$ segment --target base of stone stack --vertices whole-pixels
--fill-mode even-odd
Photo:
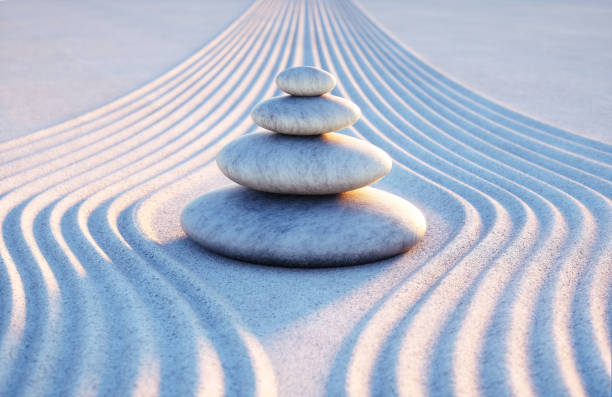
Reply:
[[[216,190],[197,198],[184,209],[181,218],[182,226],[187,235],[210,251],[239,260],[260,264],[296,267],[320,267],[354,265],[377,261],[407,251],[425,234],[426,224],[423,214],[409,202],[393,194],[369,187],[335,195],[313,196],[285,195],[261,192],[238,186]]]

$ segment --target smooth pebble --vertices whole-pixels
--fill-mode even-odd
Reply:
[[[274,193],[293,194],[333,194],[355,189],[368,185],[385,176],[391,170],[392,160],[383,150],[365,141],[336,133],[331,133],[315,136],[294,136],[265,132],[255,132],[241,137],[226,145],[217,156],[217,163],[222,172],[234,182],[253,189]]]
[[[331,95],[312,97],[278,96],[261,102],[251,111],[251,117],[256,124],[265,129],[276,132],[293,135],[316,135],[336,131],[349,126],[356,122],[361,117],[361,111],[355,104],[345,99]]]
[[[410,203],[390,193],[368,187],[336,195],[313,196],[281,195],[261,192],[239,186],[221,188],[201,196],[189,204],[183,211],[181,217],[182,226],[187,235],[210,251],[243,261],[272,265],[304,267],[318,267],[352,265],[376,261],[407,251],[424,235],[426,227],[425,219],[422,213]]]
[[[310,66],[297,66],[282,71],[276,78],[276,83],[279,88],[288,94],[296,96],[319,96],[329,92],[335,87],[336,83],[335,77],[329,73],[321,69]]]

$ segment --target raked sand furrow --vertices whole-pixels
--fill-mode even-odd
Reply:
[[[119,202],[116,202],[108,205],[109,210],[109,214],[104,216],[110,219],[112,224],[116,222],[115,214],[116,215],[121,212],[121,206],[118,207],[114,204]],[[144,176],[141,175],[141,179],[143,177],[146,179],[150,178],[150,173],[155,172],[155,168],[160,168],[158,167],[154,167],[150,169],[149,168],[148,173],[144,173]],[[115,225],[112,230],[108,230],[108,234],[113,234],[118,231]],[[177,163],[172,161],[174,159],[169,158],[170,161],[164,161],[170,166]],[[135,184],[137,185],[143,183],[136,179]],[[163,177],[155,180],[158,182],[163,181]],[[124,200],[131,196],[129,195],[124,195]],[[184,157],[186,154],[181,152],[180,156]],[[126,184],[124,183],[122,188],[120,185],[120,188],[125,189]],[[213,131],[209,131],[210,135],[214,136]],[[126,182],[134,182],[129,179],[127,179]],[[107,201],[102,196],[102,202]],[[267,73],[263,73],[264,76],[268,75]],[[239,89],[235,92],[241,92]],[[107,207],[107,205],[103,205],[103,207]],[[142,194],[142,188],[140,192]],[[163,165],[164,162],[160,163]],[[208,134],[205,136],[208,137]],[[105,193],[109,193],[108,191]],[[149,174],[149,176],[146,175]],[[129,184],[126,185],[129,186]]]
[[[368,17],[368,13],[357,3],[349,0],[343,0],[342,4],[350,10],[357,10],[355,14],[364,25],[371,27],[376,36],[374,41],[386,44],[379,47],[391,51],[408,64],[415,66],[440,85],[447,87],[465,99],[469,99],[470,104],[478,104],[483,107],[475,107],[484,112],[484,108],[498,115],[500,121],[514,120],[525,127],[529,127],[529,131],[544,142],[555,143],[564,146],[571,142],[610,155],[612,150],[610,145],[572,133],[542,122],[498,104],[493,101],[458,83],[453,80],[422,60],[384,28],[372,18]]]
[[[43,270],[37,266],[35,253],[28,252],[27,238],[21,233],[19,222],[19,214],[25,203],[9,213],[3,223],[3,235],[9,235],[4,239],[8,246],[2,258],[8,270],[16,274],[11,275],[20,281],[23,294],[18,301],[14,289],[11,297],[4,295],[3,299],[12,298],[11,305],[11,316],[6,315],[2,331],[2,345],[0,345],[0,355],[7,364],[0,369],[0,387],[4,390],[10,389],[12,384],[19,383],[25,380],[21,374],[10,374],[14,364],[23,364],[27,358],[24,354],[24,345],[34,344],[34,352],[41,346],[37,343],[40,335],[46,330],[46,326],[49,322],[59,327],[60,318],[60,297],[56,279],[46,266]],[[11,282],[11,288],[16,286]]]
[[[605,231],[605,226],[604,229]]]
[[[429,107],[435,112],[442,114],[444,122],[449,121],[453,124],[475,131],[481,130],[487,133],[486,137],[488,142],[497,135],[503,135],[503,139],[497,139],[493,142],[501,142],[501,147],[512,147],[508,142],[508,137],[515,141],[520,140],[525,141],[516,130],[509,129],[487,119],[481,114],[465,110],[466,101],[453,101],[427,83],[419,74],[415,75],[411,70],[407,69],[404,63],[386,55],[384,47],[373,45],[373,40],[368,40],[367,31],[360,29],[355,33],[363,39],[356,42],[364,46],[369,46],[372,51],[378,55],[368,59],[377,60],[385,60],[388,64],[385,69],[389,68],[389,73],[381,73],[383,78],[391,82],[397,78],[404,77],[402,84],[391,83],[394,91],[406,98],[406,96],[414,96],[418,98],[417,102]],[[583,166],[590,170],[594,176],[608,180],[604,177],[611,172],[609,164],[592,164],[592,160],[575,157],[566,158],[570,163],[584,162]],[[569,155],[563,150],[554,150],[546,145],[540,145],[534,148],[541,152],[543,147],[559,159]],[[534,155],[539,156],[538,152],[530,151],[526,157],[530,158]],[[497,132],[495,136],[489,132]],[[612,160],[611,156],[608,161]]]
[[[371,346],[373,342],[372,338],[367,336],[362,338],[364,346],[363,348],[356,348],[357,351],[365,349],[363,353],[355,355],[352,359],[352,364],[349,366],[347,378],[347,386],[351,394],[358,395],[362,395],[369,392],[369,385],[371,382],[371,371],[376,359],[376,355],[372,355],[371,350]],[[385,322],[381,325],[375,326],[373,321],[364,332],[366,335],[372,333],[376,329],[385,329],[393,318],[391,314],[387,313],[380,316]],[[486,215],[485,207],[482,206],[483,202],[482,198],[474,197],[473,200],[476,205],[485,218],[491,218]],[[407,307],[406,303],[402,304],[396,300],[389,300],[394,303],[389,305],[388,311],[398,307]],[[510,223],[504,222],[502,216],[496,223],[498,228],[507,226]],[[371,106],[369,103],[365,103],[365,109],[384,109],[384,107]],[[384,117],[379,114],[369,116],[368,114],[364,114],[365,118],[369,119],[373,116],[375,119]],[[484,235],[492,236],[489,230],[495,230],[495,225],[492,229],[485,227]],[[349,94],[355,101],[355,96],[360,94],[353,92]],[[361,94],[364,98],[371,97],[371,95],[365,94]],[[379,123],[377,129],[386,128]],[[408,163],[413,169],[418,169],[415,165]],[[500,217],[498,216],[502,214],[500,212],[497,216],[493,215],[492,218]],[[445,168],[443,164],[437,166]],[[502,208],[498,205],[497,205],[498,210]],[[345,74],[342,72],[338,72],[338,74]],[[413,387],[410,390],[416,391]],[[365,346],[370,346],[369,348],[365,348]],[[404,160],[403,164],[407,164]],[[447,187],[450,183],[446,183]],[[370,365],[366,363],[370,361]],[[501,232],[500,236],[504,234]],[[373,141],[376,143],[381,144],[375,141]],[[382,336],[384,338],[384,332]],[[404,292],[404,297],[406,297]]]
[[[276,392],[276,384],[274,371],[259,342],[249,334],[240,322],[239,318],[229,305],[208,285],[206,281],[198,277],[172,258],[166,255],[155,243],[143,239],[140,231],[134,224],[132,219],[133,211],[139,211],[132,206],[123,212],[118,229],[125,240],[137,251],[146,253],[154,259],[148,262],[179,291],[183,297],[198,314],[203,321],[201,326],[208,330],[224,365],[227,392],[231,394],[238,394],[246,392],[244,380],[252,370],[253,384],[249,391],[256,395],[265,396],[274,396]],[[250,367],[239,367],[240,360],[249,359]],[[139,215],[146,216],[151,215],[145,212]],[[202,378],[202,382],[207,382],[206,378]]]
[[[260,1],[254,3],[223,31],[213,38],[208,44],[175,67],[149,83],[106,105],[78,117],[57,125],[17,139],[0,143],[0,153],[5,160],[7,154],[17,149],[29,154],[35,148],[45,148],[56,144],[60,144],[73,136],[63,134],[79,134],[82,127],[95,120],[104,120],[122,115],[125,108],[129,109],[132,103],[141,104],[152,98],[156,98],[161,87],[194,69],[200,67],[209,57],[214,56],[215,52],[227,45],[227,38],[241,32],[247,19],[257,19],[255,13],[264,11]]]
[[[605,229],[605,228],[604,227],[604,229]]]
[[[31,288],[27,288],[27,314],[22,346],[18,346],[11,355],[12,361],[5,359],[3,369],[10,371],[3,380],[3,391],[9,394],[14,394],[19,391],[32,395],[53,392],[62,393],[70,389],[72,385],[68,382],[62,369],[75,356],[74,345],[79,346],[80,330],[64,327],[66,333],[61,335],[58,322],[71,324],[77,311],[63,304],[75,304],[63,298],[74,293],[71,289],[76,289],[74,279],[61,279],[57,283],[57,288],[53,288],[54,274],[46,275],[52,272],[44,263],[39,263],[42,252],[38,252],[38,241],[32,241],[32,234],[21,244],[33,250],[22,249],[13,254],[20,268],[20,273],[26,285],[30,285],[36,278],[38,274],[43,274]],[[137,325],[131,326],[133,335],[136,339],[146,343],[146,335],[149,326],[145,320],[137,316],[133,319]],[[65,358],[61,363],[54,363],[53,354],[60,354]],[[54,267],[61,266],[61,262],[56,264],[50,261],[62,258],[50,256],[44,261],[53,263]],[[45,239],[48,234],[39,229],[35,233]],[[28,235],[34,229],[24,225],[24,234]],[[136,327],[143,327],[143,332],[134,332]],[[123,304],[132,302],[132,300],[123,298]],[[48,300],[56,307],[50,310]],[[91,372],[86,375],[90,378],[96,373]],[[87,389],[91,388],[96,383],[89,383]],[[18,248],[20,244],[15,244],[13,248]],[[5,225],[10,225],[10,218]],[[12,218],[18,221],[18,216]],[[47,285],[45,289],[40,287]],[[95,315],[94,311],[89,315]]]
[[[548,145],[579,154],[584,154],[588,157],[594,159],[600,158],[608,163],[612,158],[612,149],[598,142],[593,145],[594,141],[588,140],[592,144],[587,148],[573,141],[569,142],[559,138],[559,134],[552,135],[546,134],[542,137],[542,133],[529,124],[525,124],[503,116],[473,100],[473,95],[465,97],[461,94],[467,92],[465,88],[459,86],[455,83],[449,86],[444,84],[442,80],[431,76],[437,74],[435,70],[419,61],[414,55],[405,53],[401,44],[391,40],[368,18],[360,12],[355,12],[354,7],[347,6],[342,10],[363,22],[365,26],[372,26],[372,29],[363,29],[362,34],[370,37],[370,41],[376,43],[385,42],[389,45],[375,47],[384,54],[388,60],[396,63],[397,67],[411,75],[416,76],[426,84],[436,88],[437,91],[462,104],[468,109],[497,123],[501,126],[509,127],[523,142],[536,141],[535,137],[545,145],[539,147],[544,147]],[[582,140],[581,136],[564,132],[564,133]],[[481,97],[481,102],[491,102]],[[505,109],[496,104],[496,108]],[[525,121],[524,116],[519,119]],[[543,125],[537,121],[537,125]]]
[[[396,70],[390,69],[388,74],[383,73],[381,77],[387,80],[386,82],[380,82],[379,85],[384,87],[388,81],[390,86],[385,87],[385,92],[391,92],[395,91],[399,94],[399,98],[394,95],[393,101],[405,101],[406,105],[417,112],[416,116],[411,117],[412,111],[406,114],[406,120],[410,121],[416,127],[420,130],[425,131],[435,128],[444,133],[449,133],[448,138],[457,140],[455,144],[449,144],[449,148],[469,142],[476,149],[484,148],[482,152],[486,153],[490,151],[487,140],[477,136],[473,136],[469,133],[479,128],[466,122],[459,118],[451,118],[447,120],[437,113],[435,104],[430,104],[427,99],[421,102],[419,95],[419,89],[415,87],[409,87],[410,91],[400,85],[396,77]],[[596,182],[600,187],[604,188],[608,183],[599,178]],[[378,57],[370,55],[372,60]],[[412,96],[415,92],[417,97]]]
[[[39,370],[38,377],[53,379],[54,383],[50,384],[47,393],[54,393],[58,385],[62,385],[75,395],[89,394],[99,390],[103,395],[115,390],[119,393],[126,393],[137,387],[145,387],[152,391],[159,387],[155,377],[159,369],[150,309],[138,294],[129,280],[119,274],[114,268],[114,264],[87,247],[87,243],[78,232],[78,226],[73,224],[66,216],[59,232],[63,236],[62,240],[74,248],[61,248],[63,255],[70,255],[73,266],[81,266],[81,274],[73,269],[81,281],[84,299],[96,299],[95,303],[84,302],[84,306],[101,305],[102,316],[96,321],[85,317],[80,325],[81,339],[72,354],[78,357],[68,371],[74,374],[69,383],[60,373],[57,380],[53,374]],[[40,243],[49,245],[56,243],[55,234],[46,234]],[[65,358],[62,354],[49,360],[61,365]]]
[[[45,344],[48,346],[54,346],[52,345],[54,344],[50,343]],[[31,212],[34,213],[36,213],[36,211]],[[44,357],[47,358],[48,359],[48,357]],[[48,361],[50,360],[46,360]],[[44,338],[43,339],[44,341]]]
[[[371,59],[373,58],[368,58]],[[605,226],[604,229],[605,231]]]
[[[458,139],[453,136],[461,132],[459,128],[449,124],[439,126],[434,123],[430,124],[431,114],[417,103],[411,101],[404,103],[386,84],[379,79],[383,76],[374,71],[385,69],[378,64],[371,67],[368,73],[368,67],[363,67],[364,63],[359,62],[366,75],[359,76],[359,80],[372,81],[375,86],[366,83],[369,89],[368,97],[375,98],[380,98],[380,102],[376,103],[381,108],[400,109],[396,112],[392,110],[385,115],[394,125],[398,125],[401,129],[411,131],[416,126],[416,131],[422,131],[425,138],[433,138],[428,140],[418,140],[426,146],[431,147],[428,142],[433,143],[434,147],[439,143],[444,143],[440,147],[453,150],[445,150],[448,156],[455,157],[452,163],[458,164],[457,153],[467,159],[476,158],[476,162],[484,165],[484,169],[479,169],[477,173],[485,172],[489,169],[495,171],[501,176],[513,171],[512,167],[503,167],[503,163],[494,161],[491,157],[472,151]],[[369,53],[365,54],[359,53],[363,55],[360,59],[376,60],[377,56]],[[386,98],[376,93],[374,86],[385,93]],[[412,109],[420,111],[416,113]],[[347,58],[351,57],[347,53]],[[419,139],[418,134],[415,139]],[[483,153],[488,152],[484,149]]]
[[[373,57],[369,57],[366,59],[376,59]],[[362,59],[363,59],[367,57],[363,57]]]
[[[52,344],[49,344],[50,347]],[[31,212],[34,213],[36,212]],[[61,186],[61,185],[60,184],[60,186]]]
[[[183,163],[192,169],[205,160],[206,156],[195,157],[205,148],[211,145],[218,146],[220,137],[218,133],[239,133],[245,131],[251,127],[245,121],[248,114],[245,108],[234,105],[238,99],[245,100],[249,103],[256,98],[260,89],[264,88],[264,81],[260,81],[259,86],[250,93],[253,97],[243,95],[240,90],[234,90],[232,96],[223,98],[223,105],[214,112],[209,114],[207,118],[193,127],[189,134],[194,134],[198,139],[188,141],[189,145],[176,141],[178,149],[171,146],[162,148],[154,154],[155,165],[150,165],[151,157],[143,158],[132,166],[124,168],[116,175],[112,175],[113,179],[118,181],[95,194],[91,195],[83,204],[79,212],[85,219],[81,222],[86,223],[87,214],[92,210],[97,208],[111,197],[117,197],[129,187],[134,186],[139,188],[134,192],[137,198],[144,193],[151,184],[163,184],[162,177],[152,178],[165,170],[176,168]],[[223,119],[240,120],[241,122],[224,123]],[[257,74],[257,68],[253,68],[250,73]],[[126,199],[127,195],[123,196],[122,200]],[[114,219],[111,214],[108,219]],[[156,161],[155,156],[160,156]],[[207,134],[203,134],[205,130]]]
[[[57,277],[62,299],[62,307],[70,308],[70,315],[63,316],[63,327],[61,331],[60,340],[56,342],[59,355],[64,356],[69,355],[69,359],[57,361],[54,367],[56,374],[60,374],[72,372],[77,368],[84,366],[89,369],[73,376],[74,381],[66,382],[63,376],[44,376],[48,378],[47,390],[58,390],[62,393],[67,395],[74,391],[81,394],[85,394],[87,390],[96,389],[100,384],[98,376],[104,369],[102,358],[102,353],[107,347],[100,336],[107,332],[109,328],[104,309],[110,306],[107,296],[96,290],[95,285],[91,284],[87,274],[76,258],[69,260],[66,256],[66,250],[58,245],[58,236],[54,232],[49,233],[49,220],[53,207],[48,205],[37,217],[33,226],[37,244],[43,255],[48,258],[53,258],[53,270]],[[45,382],[32,382],[40,392]],[[23,369],[31,377],[36,376],[23,365]],[[75,301],[82,302],[77,308],[71,303]]]
[[[172,161],[176,158],[185,161],[185,154],[188,153],[196,154],[199,149],[197,142],[191,141],[187,152],[174,152],[174,156],[168,157],[175,150],[170,146],[156,152],[155,155],[158,156],[170,165],[177,164]],[[89,214],[108,197],[108,192],[103,192],[102,195],[95,195],[88,198],[79,208],[79,217],[81,224],[85,225]],[[121,170],[120,175],[110,175],[115,179],[120,179],[128,176],[138,170],[142,174],[144,168],[144,173],[150,176],[155,168],[146,168],[151,158],[146,158],[135,164],[136,168],[130,167]],[[209,118],[204,122],[197,125],[186,135],[190,140],[189,135],[201,136],[200,141],[203,139],[208,140],[215,136],[212,130],[206,130],[216,120]],[[226,112],[231,102],[226,101],[224,106],[218,109],[221,114],[227,116]],[[244,110],[236,109],[234,110],[243,114],[238,118],[245,118]],[[181,143],[180,138],[177,142],[181,147],[185,147],[185,143]],[[203,131],[208,131],[211,133],[206,136],[201,135]],[[218,124],[223,128],[228,124]],[[155,167],[161,170],[160,163]],[[229,127],[236,127],[231,122]],[[183,133],[183,128],[177,132]],[[239,92],[234,90],[234,95]],[[94,244],[93,239],[88,238]],[[183,135],[181,139],[186,138]],[[241,131],[238,127],[237,131]]]
[[[222,51],[213,58],[205,56],[195,64],[172,80],[173,85],[164,92],[153,92],[138,101],[139,107],[128,115],[123,114],[129,107],[125,106],[111,113],[107,117],[96,120],[96,124],[81,127],[73,133],[80,135],[73,139],[60,141],[61,150],[58,152],[71,151],[83,147],[90,149],[100,148],[102,145],[97,145],[100,135],[105,137],[119,131],[125,137],[130,130],[135,130],[134,123],[138,121],[149,124],[169,114],[176,118],[172,108],[201,90],[201,87],[206,87],[209,81],[222,71],[226,76],[232,72],[232,66],[240,56],[234,53],[244,47],[237,43],[245,44],[242,39],[259,35],[250,29],[262,29],[266,27],[254,22],[259,20],[270,8],[261,8],[242,24],[233,29],[232,42],[224,42],[222,46],[218,46]],[[58,151],[56,146],[52,157],[48,150],[39,154],[45,158],[51,158],[57,161]],[[13,162],[8,164],[10,173],[14,174],[18,165]],[[41,159],[30,156],[26,160],[38,160],[37,164],[40,164]],[[155,118],[151,116],[161,112],[166,108],[165,112]],[[92,133],[96,134],[95,139],[89,137]],[[79,144],[79,140],[83,140],[83,144]],[[200,98],[201,103],[205,99]],[[27,164],[31,167],[31,161]]]
[[[356,379],[362,378],[362,376],[363,374],[360,375],[358,374],[353,377]],[[370,342],[372,341],[368,341],[368,338],[364,338],[364,343],[366,344]],[[387,316],[381,316],[384,317],[389,317]],[[362,392],[363,392],[362,388],[361,391]],[[395,302],[396,304],[398,303],[396,302]],[[393,305],[393,306],[397,307],[394,305]]]
[[[569,315],[569,324],[571,329],[572,345],[576,347],[577,363],[581,372],[594,374],[587,381],[593,383],[588,389],[595,389],[597,384],[605,384],[610,377],[612,368],[610,361],[612,357],[610,342],[610,323],[606,324],[606,302],[610,302],[612,287],[612,253],[609,242],[612,238],[609,234],[605,243],[588,262],[592,264],[584,269],[576,283]],[[598,360],[592,359],[598,356]]]
[[[116,263],[120,272],[130,281],[150,312],[153,322],[151,327],[154,334],[153,344],[156,349],[156,359],[159,364],[159,370],[155,377],[159,393],[166,395],[174,394],[189,395],[196,394],[198,384],[203,382],[197,346],[198,340],[207,338],[199,322],[199,318],[177,290],[164,278],[152,271],[147,261],[136,253],[121,239],[116,238],[106,219],[108,205],[104,205],[92,215],[91,220],[99,225],[90,235],[99,242],[100,247]],[[241,368],[242,382],[247,390],[252,382],[249,378],[250,368],[244,361],[241,354],[237,354],[231,364]],[[141,392],[156,394],[156,390],[145,389]],[[223,355],[217,354],[220,360],[220,365],[223,369]],[[223,383],[222,379],[213,379],[218,383]],[[230,377],[229,381],[238,381]]]
[[[584,335],[582,338],[584,340],[589,338],[585,338]],[[374,58],[367,58],[370,59],[376,59]],[[601,373],[601,369],[600,367],[600,371]],[[464,378],[463,376],[462,379]],[[600,382],[601,384],[601,379]]]
[[[601,356],[595,355],[581,365],[579,361],[580,356],[585,357],[585,353],[590,353],[590,348],[585,352],[580,346],[584,346],[585,340],[593,341],[595,334],[592,328],[585,323],[580,326],[572,324],[572,302],[575,298],[588,297],[588,287],[583,290],[577,290],[580,278],[591,267],[601,266],[600,260],[609,263],[609,258],[600,257],[602,250],[609,246],[611,211],[605,208],[595,211],[580,203],[580,209],[584,215],[584,221],[582,227],[582,233],[576,236],[582,240],[577,243],[570,242],[568,251],[561,250],[560,254],[559,267],[553,278],[547,280],[551,288],[543,288],[544,292],[540,299],[545,311],[536,314],[539,319],[545,317],[544,313],[552,313],[552,323],[551,330],[554,336],[554,351],[557,358],[562,364],[568,363],[560,366],[563,372],[563,380],[571,391],[582,392],[586,395],[591,395],[600,393],[604,390],[602,384],[610,364],[607,359],[601,360]],[[572,356],[574,363],[566,358]],[[576,340],[583,342],[577,345]],[[577,356],[577,351],[582,354]],[[592,233],[599,230],[599,233]]]
[[[22,162],[30,167],[22,173],[18,173],[22,165],[17,162],[11,162],[3,167],[11,177],[4,181],[3,186],[10,187],[14,185],[13,180],[17,178],[21,181],[35,178],[45,173],[46,169],[55,169],[64,164],[92,157],[108,147],[115,150],[117,145],[125,150],[129,148],[129,139],[138,139],[147,128],[156,128],[158,132],[188,115],[196,105],[206,104],[208,97],[217,90],[218,86],[209,84],[211,80],[220,76],[228,78],[237,66],[242,52],[246,51],[245,47],[236,44],[241,39],[258,37],[259,31],[250,32],[245,26],[244,33],[236,38],[233,46],[227,48],[228,53],[223,53],[218,56],[215,63],[209,63],[167,93],[149,101],[148,105],[142,109],[107,125],[93,129],[96,139],[92,141],[87,133],[82,139],[83,144],[74,139],[63,143],[61,149],[55,147],[51,150],[47,150],[37,155],[25,158]],[[252,25],[253,29],[264,29],[266,26]],[[224,80],[217,80],[219,84],[223,84]],[[191,106],[185,106],[184,103],[191,103]],[[39,165],[33,168],[32,162]],[[211,104],[218,103],[212,100]]]
[[[347,365],[347,375],[334,379],[335,383],[328,385],[328,389],[333,395],[345,388],[350,394],[361,395],[368,393],[372,370],[378,353],[382,348],[379,341],[384,341],[385,333],[390,324],[394,323],[403,312],[402,308],[407,307],[389,299],[384,306],[378,310],[361,335],[349,357],[350,361]],[[447,270],[447,264],[455,262],[451,258],[461,256],[463,251],[460,247],[470,247],[478,238],[480,231],[479,213],[468,203],[464,203],[466,214],[472,214],[463,220],[470,229],[461,231],[455,244],[449,244],[447,249],[438,253],[431,266],[427,266],[414,277],[415,285],[424,284],[435,275]],[[425,167],[413,158],[410,162],[402,161],[402,164],[407,164],[415,171],[433,180],[437,180],[441,185],[457,189],[465,196],[470,196],[470,192],[463,190],[453,182],[438,175],[426,166]],[[317,38],[323,50],[323,66],[334,71],[345,85],[350,81],[350,76],[342,70],[336,68],[330,55],[331,51],[327,51],[323,38]],[[392,142],[385,142],[390,137],[385,134],[384,139],[372,141],[387,150],[395,158],[406,157],[407,153],[402,151],[400,147],[387,147],[388,143],[395,146]],[[368,124],[368,115],[364,113],[364,119],[355,127],[362,131],[361,125]],[[432,197],[426,189],[422,189],[423,196],[419,201],[426,202],[428,197]],[[422,289],[412,287],[410,293],[416,295],[423,293]],[[351,92],[343,92],[351,97],[355,102],[356,96]],[[481,204],[480,211],[483,215],[488,211]],[[365,130],[379,131],[378,127],[373,126]],[[318,27],[317,32],[325,31],[322,27]],[[412,199],[419,200],[417,193]],[[408,298],[403,302],[411,302]],[[344,366],[340,362],[337,366]]]
[[[55,190],[59,189],[65,191],[70,190],[69,185],[66,184],[66,181],[56,185]],[[89,175],[86,173],[82,173],[80,177],[85,177],[84,181],[95,179],[96,175],[95,174]],[[14,195],[13,191],[13,195],[8,197],[8,203],[14,202],[18,202],[19,199]],[[120,165],[122,163],[115,158],[115,161],[110,163],[110,167]],[[65,169],[60,172],[55,171],[57,172],[54,174],[63,176],[66,175],[67,171]],[[46,182],[51,183],[56,182],[52,180],[46,179],[42,180],[43,184]],[[108,170],[103,169],[100,171],[108,173]],[[36,182],[40,183],[42,181],[38,179]],[[84,166],[86,164],[80,163],[81,166]],[[111,152],[109,156],[114,156]],[[77,184],[82,183],[77,180]],[[129,162],[133,160],[128,158]],[[31,185],[29,190],[30,192],[32,187]],[[109,164],[106,165],[109,167]]]
[[[609,244],[612,238],[612,148],[505,108],[444,76],[395,40],[353,1],[258,0],[205,46],[164,75],[117,100],[70,121],[0,145],[0,311],[0,394],[109,395],[435,395],[603,395],[609,391],[612,275]],[[337,75],[339,85],[332,91],[360,105],[364,117],[344,132],[367,140],[386,150],[394,159],[394,170],[377,185],[413,201],[427,216],[428,230],[424,240],[407,254],[360,268],[299,271],[247,265],[211,254],[185,239],[177,218],[183,205],[198,194],[226,183],[213,163],[217,153],[227,142],[255,129],[248,114],[255,103],[278,93],[273,77],[287,65],[316,64]]]
[[[68,244],[74,248],[74,254],[85,266],[93,285],[106,290],[101,294],[109,300],[107,313],[110,329],[100,336],[108,339],[108,348],[101,352],[100,363],[96,362],[94,357],[84,356],[82,365],[100,365],[99,377],[93,379],[103,395],[119,394],[154,395],[163,388],[161,373],[168,368],[164,361],[167,357],[160,347],[160,324],[166,324],[175,331],[175,338],[183,342],[176,351],[184,365],[191,362],[192,366],[185,366],[180,373],[181,384],[175,387],[183,391],[195,389],[197,378],[195,371],[207,374],[211,395],[220,395],[217,389],[223,388],[223,376],[217,356],[212,345],[194,324],[193,316],[183,310],[180,304],[160,310],[159,306],[168,303],[166,294],[156,294],[151,296],[159,287],[143,292],[144,288],[151,283],[150,276],[145,270],[142,275],[132,273],[138,269],[136,261],[126,263],[125,258],[115,263],[107,261],[91,249],[79,233],[73,233],[81,227],[76,223],[76,211],[67,214],[63,226]],[[92,391],[87,378],[93,374],[85,370],[75,388],[75,396]],[[134,304],[126,299],[126,292],[131,299],[135,299],[140,303]],[[172,310],[180,311],[181,316],[175,316]],[[140,327],[145,327],[145,335]],[[205,359],[201,355],[207,351]]]
[[[580,295],[576,302],[574,307],[585,305],[589,315],[587,322],[586,327],[590,328],[593,336],[592,340],[597,347],[597,353],[604,364],[608,364],[612,357],[612,349],[611,345],[612,337],[612,319],[610,319],[610,314],[612,307],[612,268],[610,261],[612,253],[609,246],[602,250],[599,263],[585,274],[584,281],[589,287],[588,293]],[[606,370],[602,373],[604,380],[606,374],[610,378],[612,370],[612,365],[607,365]],[[577,344],[582,345],[586,341],[582,340]],[[589,344],[588,348],[592,350],[592,345]],[[575,325],[581,327],[586,325]]]

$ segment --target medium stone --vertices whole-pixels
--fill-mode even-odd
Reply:
[[[361,116],[360,109],[350,101],[331,95],[322,95],[324,96],[308,97],[282,96],[271,98],[260,103],[251,111],[251,116],[255,123],[268,130],[291,135],[316,135],[336,131],[349,126],[356,122]]]
[[[333,194],[355,189],[368,185],[383,177],[390,171],[392,164],[391,158],[381,149],[365,141],[336,133],[331,133],[315,136],[294,136],[265,132],[256,132],[241,137],[226,145],[217,157],[217,163],[222,172],[233,181],[253,189],[274,193],[295,194]]]
[[[426,227],[425,219],[420,211],[410,203],[395,195],[369,187],[336,195],[312,196],[280,195],[261,192],[238,186],[219,189],[199,197],[186,207],[181,216],[182,226],[187,235],[210,251],[244,261],[264,264],[303,267],[314,267],[352,265],[380,260],[406,251],[424,235]]]
[[[334,76],[323,70],[315,67],[307,66],[297,66],[285,70],[276,77],[276,84],[281,90],[291,95],[298,96],[320,96],[332,90],[336,84],[336,80]]]

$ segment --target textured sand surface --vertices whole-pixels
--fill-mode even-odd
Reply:
[[[65,121],[117,98],[159,76],[201,47],[203,43],[227,26],[238,15],[250,5],[251,0],[225,0],[221,1],[175,0],[171,2],[160,0],[78,0],[5,0],[0,2],[0,142]]]
[[[511,111],[459,84],[429,66],[388,35],[352,1],[258,1],[203,48],[161,77],[117,100],[74,119],[21,138],[0,143],[0,395],[280,395],[539,395],[606,396],[610,391],[612,186],[612,147]],[[357,103],[364,115],[348,132],[387,150],[394,160],[393,171],[375,186],[407,199],[424,212],[429,227],[423,241],[405,255],[365,266],[316,270],[299,270],[250,265],[208,253],[184,237],[178,218],[184,205],[202,193],[229,183],[215,166],[214,157],[227,142],[256,129],[248,114],[255,103],[276,94],[274,76],[289,65],[316,64],[339,78],[333,93]]]
[[[363,7],[387,30],[425,60],[471,89],[492,98],[506,106],[568,130],[608,143],[612,144],[612,25],[612,2],[605,0],[557,0],[547,1],[517,0],[436,0],[426,1],[412,0],[399,7],[396,0],[362,0]]]

